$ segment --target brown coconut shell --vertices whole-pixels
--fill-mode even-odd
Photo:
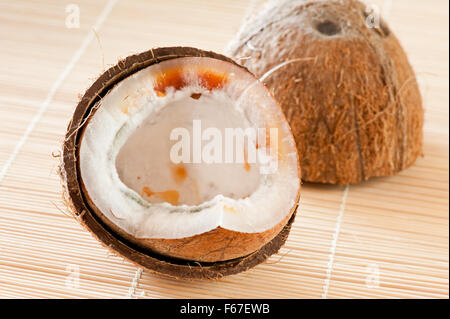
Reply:
[[[187,47],[170,47],[155,49],[127,57],[101,75],[84,94],[76,108],[72,119],[68,127],[63,148],[63,162],[60,169],[65,191],[64,198],[67,205],[75,217],[99,240],[106,246],[125,258],[154,272],[178,278],[193,279],[216,279],[226,275],[239,273],[265,261],[268,257],[277,252],[286,240],[295,217],[298,200],[284,221],[266,232],[251,234],[240,233],[224,229],[220,227],[204,234],[181,239],[149,239],[141,240],[134,238],[109,221],[95,205],[84,187],[78,160],[80,142],[82,138],[85,126],[96,111],[95,104],[105,96],[116,84],[139,70],[162,61],[182,57],[210,57],[238,65],[230,59],[215,53]],[[252,252],[242,257],[242,250],[250,247]],[[224,256],[228,257],[225,261]]]
[[[339,184],[355,184],[375,176],[385,176],[392,175],[410,166],[422,152],[422,131],[424,114],[421,97],[414,72],[400,43],[381,18],[378,26],[370,28],[366,22],[373,18],[366,14],[366,7],[361,2],[352,0],[336,1],[310,1],[295,0],[278,2],[250,18],[230,45],[230,55],[259,77],[272,70],[264,81],[281,105],[289,122],[297,144],[303,181]],[[278,70],[272,69],[284,63]]]

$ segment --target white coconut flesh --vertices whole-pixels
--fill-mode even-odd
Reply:
[[[284,220],[293,210],[297,202],[300,182],[295,144],[288,125],[281,110],[267,89],[248,72],[232,63],[205,57],[187,57],[164,61],[141,70],[117,84],[95,107],[95,111],[87,123],[80,144],[79,152],[81,179],[89,198],[107,219],[123,231],[136,238],[156,238],[173,239],[189,237],[207,232],[218,227],[244,233],[259,233],[270,229]],[[277,130],[277,141],[270,138],[259,140],[257,136],[247,135],[241,145],[236,137],[232,163],[226,161],[226,129],[252,129],[255,133],[264,128],[268,137],[271,128]],[[185,139],[178,135],[172,136],[176,128],[190,133],[189,146],[181,149]],[[218,147],[208,149],[206,144],[218,141],[217,133],[222,137],[221,157]],[[213,128],[216,135],[212,136],[205,133],[207,128]],[[256,151],[256,159],[249,160],[251,150]],[[204,154],[215,155],[205,162]],[[178,155],[174,161],[173,153]]]

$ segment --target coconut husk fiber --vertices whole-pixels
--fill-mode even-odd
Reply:
[[[422,152],[423,107],[415,75],[399,42],[386,23],[380,17],[378,26],[374,22],[376,17],[366,13],[366,6],[357,1],[311,1],[296,0],[272,2],[266,5],[261,11],[250,16],[229,46],[229,54],[259,77],[264,76],[264,82],[273,92],[275,97],[280,103],[291,126],[300,156],[303,181],[338,184],[356,184],[375,176],[386,176],[395,174],[411,165]]]
[[[266,244],[252,253],[238,258],[215,262],[201,262],[176,258],[161,254],[141,246],[107,223],[98,210],[93,204],[83,186],[78,159],[79,155],[79,147],[85,125],[95,112],[100,100],[119,82],[138,71],[153,64],[170,59],[182,57],[209,57],[219,59],[235,64],[232,60],[216,53],[185,47],[172,47],[155,49],[127,57],[101,75],[84,94],[76,108],[72,119],[68,127],[63,147],[63,162],[60,168],[64,189],[64,200],[69,209],[79,222],[87,228],[102,244],[121,256],[153,272],[177,278],[190,279],[217,279],[227,275],[235,274],[244,271],[265,261],[268,257],[277,252],[285,242],[296,214],[297,202],[280,231]]]

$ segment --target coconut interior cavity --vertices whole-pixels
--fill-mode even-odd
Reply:
[[[244,162],[225,163],[225,129],[246,128],[251,127],[251,123],[245,120],[243,114],[237,111],[234,105],[236,102],[217,91],[194,93],[178,100],[167,100],[167,104],[154,114],[149,115],[136,129],[122,147],[116,159],[116,166],[120,179],[129,187],[137,192],[148,202],[155,203],[167,202],[173,205],[197,205],[212,199],[218,194],[234,199],[249,197],[258,187],[260,176],[258,163],[250,163],[244,155]],[[177,149],[177,156],[183,150],[186,161],[178,162],[177,158],[171,158],[171,150],[179,143],[183,142],[182,138],[187,141],[187,147],[181,150]],[[200,140],[210,127],[220,132],[221,139]],[[175,129],[184,129],[190,134],[174,140],[170,138]],[[214,153],[216,163],[205,163],[202,153]],[[211,145],[215,142],[221,143],[210,152],[206,149],[202,150],[200,146]],[[248,143],[240,146],[244,148],[243,153],[247,153]],[[239,147],[235,138],[235,146]]]

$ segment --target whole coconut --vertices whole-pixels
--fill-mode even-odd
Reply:
[[[366,6],[357,1],[316,1],[290,0],[269,3],[257,14],[247,20],[234,40],[230,43],[229,54],[255,74],[263,78],[282,106],[293,132],[301,160],[303,181],[339,184],[350,184],[359,183],[373,176],[385,176],[394,174],[411,165],[421,153],[422,141],[423,111],[421,97],[414,73],[401,46],[384,21],[366,13]]]

